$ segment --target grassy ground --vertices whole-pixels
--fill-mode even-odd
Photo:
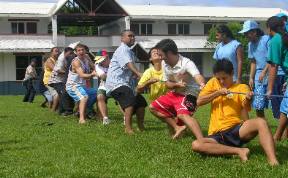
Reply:
[[[84,126],[77,124],[77,120],[73,117],[60,117],[56,114],[52,113],[45,109],[38,107],[43,97],[37,97],[35,103],[31,104],[21,102],[22,96],[0,96],[0,177],[57,177],[61,178],[68,177],[73,177],[77,178],[84,177],[286,177],[288,174],[288,141],[283,141],[277,144],[277,153],[281,166],[272,168],[267,164],[265,156],[260,146],[258,145],[257,138],[247,145],[251,150],[250,160],[244,164],[236,157],[214,157],[202,156],[191,151],[191,143],[194,138],[190,133],[186,134],[184,138],[174,141],[170,139],[165,125],[156,119],[147,111],[145,124],[146,124],[147,131],[132,136],[128,136],[123,133],[123,122],[122,117],[117,108],[113,103],[109,103],[110,111],[110,116],[113,121],[111,125],[105,127],[98,121],[92,120]],[[204,133],[207,133],[209,110],[209,106],[198,109],[196,116],[201,124]],[[271,118],[271,113],[268,111],[269,121],[273,130],[276,128],[277,122]]]

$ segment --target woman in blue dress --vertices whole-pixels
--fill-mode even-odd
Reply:
[[[219,60],[226,59],[231,61],[233,65],[234,70],[233,81],[237,83],[241,83],[242,73],[243,52],[243,49],[241,43],[234,39],[234,37],[230,29],[225,25],[220,25],[216,30],[216,38],[219,43],[216,47],[213,57],[215,60]]]
[[[264,35],[264,33],[259,27],[257,22],[252,20],[246,20],[243,25],[243,29],[238,33],[244,34],[249,41],[248,46],[248,57],[251,61],[250,68],[250,74],[249,85],[251,89],[253,89],[254,93],[262,95],[266,94],[267,90],[268,80],[267,72],[269,66],[267,62],[268,49],[269,45],[268,42],[270,38],[268,35]],[[254,96],[252,105],[256,112],[257,117],[265,118],[264,109],[268,107],[268,99],[264,96]]]

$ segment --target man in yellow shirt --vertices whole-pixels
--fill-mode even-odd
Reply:
[[[154,47],[153,49],[152,47],[149,53],[150,57],[150,60],[153,66],[146,70],[145,71],[142,76],[138,83],[138,85],[136,89],[138,93],[143,93],[146,88],[148,88],[150,89],[149,96],[149,100],[152,101],[156,100],[159,97],[167,92],[167,90],[166,86],[164,82],[161,82],[163,77],[162,65],[162,61],[158,54],[158,49],[157,49]]]
[[[249,141],[258,135],[259,135],[259,141],[263,149],[267,156],[268,161],[270,165],[279,165],[275,153],[275,148],[272,135],[266,120],[259,118],[248,120],[249,118],[248,111],[250,111],[250,101],[253,94],[245,84],[237,84],[233,83],[233,66],[231,62],[225,59],[217,61],[213,68],[214,77],[209,81],[200,93],[197,102],[198,106],[199,106],[211,103],[211,116],[208,134],[208,137],[195,140],[192,144],[192,150],[201,153],[215,155],[238,155],[242,161],[248,161],[249,149],[247,148],[242,148],[241,146]],[[233,92],[244,92],[248,95],[233,94]]]

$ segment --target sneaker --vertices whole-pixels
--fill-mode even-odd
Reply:
[[[111,120],[107,117],[104,117],[103,120],[103,125],[107,125],[110,124]]]

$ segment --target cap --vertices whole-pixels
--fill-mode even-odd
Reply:
[[[284,16],[288,17],[287,16],[285,13],[281,12],[281,13],[276,14],[276,16],[281,18],[282,17],[286,17]]]
[[[246,20],[248,21],[245,21],[243,25],[243,29],[237,33],[245,33],[253,29],[258,29],[259,27],[258,28],[258,23],[256,21],[250,20]]]

